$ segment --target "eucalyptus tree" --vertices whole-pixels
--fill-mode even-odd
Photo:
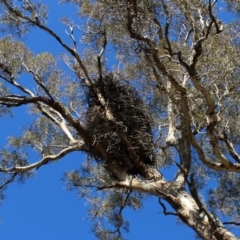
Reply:
[[[145,197],[150,196],[158,198],[164,214],[174,215],[195,231],[198,236],[204,239],[238,239],[228,229],[226,224],[238,225],[240,191],[239,187],[240,157],[239,103],[240,99],[239,58],[239,25],[234,13],[240,10],[238,1],[220,3],[216,1],[156,0],[63,0],[58,4],[71,4],[75,6],[77,17],[63,16],[61,20],[67,30],[61,36],[48,26],[48,7],[40,1],[20,0],[1,0],[0,81],[0,104],[1,118],[12,113],[16,108],[26,106],[28,115],[21,137],[9,136],[7,146],[1,150],[1,194],[5,190],[8,184],[14,181],[22,181],[33,175],[36,170],[54,161],[59,161],[66,155],[75,151],[80,151],[86,154],[86,162],[79,162],[80,170],[73,171],[65,175],[69,188],[76,188],[81,196],[88,200],[91,205],[89,215],[94,223],[93,231],[99,239],[122,239],[122,229],[128,230],[128,222],[122,217],[122,212],[125,207],[140,208]],[[37,28],[50,36],[63,49],[60,57],[51,53],[51,45],[48,52],[35,55],[24,42],[32,28]],[[177,167],[175,176],[171,181],[167,181],[162,173],[163,168]],[[220,17],[225,7],[230,11],[233,21],[224,22]],[[29,147],[37,152],[39,160],[34,163],[28,156]],[[169,213],[164,205],[164,201],[170,204],[175,212]],[[215,182],[215,188],[207,187],[210,180]],[[220,220],[222,216],[230,220],[224,223]],[[66,33],[71,42],[64,37]]]

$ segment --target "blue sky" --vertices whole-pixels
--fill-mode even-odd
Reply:
[[[91,222],[87,220],[87,206],[83,200],[78,198],[76,191],[66,191],[65,184],[61,179],[64,173],[79,168],[84,157],[81,153],[74,153],[53,164],[46,165],[38,170],[33,178],[27,180],[24,184],[14,183],[10,185],[6,192],[6,198],[0,208],[0,218],[2,222],[0,225],[0,236],[1,240],[40,240],[44,239],[49,240],[64,240],[68,239],[75,240],[91,240],[95,239],[94,235],[90,232],[91,226]],[[164,216],[157,198],[150,198],[145,201],[143,209],[136,212],[125,209],[124,214],[130,222],[130,232],[126,237],[131,240],[135,239],[142,240],[148,239],[155,240],[159,239],[168,240],[177,240],[179,239],[190,240],[194,239],[195,233],[190,229],[177,221],[174,216]],[[61,47],[53,40],[43,33],[38,30],[33,30],[28,38],[25,39],[31,50],[37,53],[44,51],[50,51],[56,55],[60,54],[62,51]],[[17,135],[20,129],[20,125],[26,121],[25,108],[17,110],[14,118],[8,117],[0,120],[1,131],[0,146],[4,146],[8,135]],[[59,7],[56,0],[51,2],[49,25],[60,35],[67,39],[67,37],[64,32],[65,28],[60,24],[59,17],[63,14],[73,16],[73,7]],[[30,152],[30,157],[35,155]]]

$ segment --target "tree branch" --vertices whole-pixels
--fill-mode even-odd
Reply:
[[[75,143],[76,141],[69,130],[66,124],[65,120],[60,113],[56,111],[53,109],[49,108],[49,112],[44,105],[40,103],[38,106],[39,110],[48,118],[58,126],[59,126],[68,138],[70,142],[71,143]],[[60,119],[60,121],[57,120],[51,113],[52,112],[57,115]]]
[[[84,148],[84,143],[79,141],[77,144],[70,146],[60,151],[59,153],[51,155],[47,155],[37,162],[24,166],[16,166],[9,168],[4,168],[0,167],[0,172],[11,173],[20,173],[29,171],[33,169],[37,169],[46,164],[52,161],[55,161],[61,158],[67,154],[74,151],[79,150],[83,150]]]
[[[20,173],[16,172],[14,173],[13,173],[11,177],[6,181],[2,184],[0,186],[0,191],[2,189],[8,184],[14,181],[15,177]]]
[[[97,57],[98,61],[98,65],[99,77],[101,81],[103,76],[102,72],[102,68],[101,57],[105,50],[107,45],[107,41],[106,32],[104,32],[102,33],[103,41],[103,45],[101,50]]]
[[[161,200],[159,197],[159,203],[163,209],[163,212],[165,216],[170,215],[179,216],[177,214],[172,212],[168,212],[165,205],[161,202]]]
[[[240,155],[238,154],[237,153],[232,142],[230,141],[226,132],[225,130],[223,133],[223,139],[227,146],[230,154],[235,161],[239,163],[240,163]]]
[[[240,226],[240,223],[238,222],[230,221],[232,222],[223,222],[223,224],[228,225],[233,225]]]
[[[47,88],[43,83],[39,75],[31,69],[28,68],[25,64],[26,63],[22,63],[26,70],[33,75],[33,78],[37,85],[39,85],[51,100],[54,100],[52,96]]]
[[[17,83],[12,72],[8,69],[8,67],[1,63],[0,64],[0,68],[2,68],[3,72],[7,73],[8,77],[9,75],[9,80],[7,77],[0,75],[1,78],[7,82],[11,84],[21,90],[22,92],[27,94],[31,96],[32,97],[35,95],[28,89]]]

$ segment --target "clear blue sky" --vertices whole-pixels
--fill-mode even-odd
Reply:
[[[74,240],[91,240],[95,239],[94,235],[90,232],[91,226],[91,222],[87,220],[87,216],[86,212],[87,208],[83,200],[78,198],[76,191],[70,192],[65,190],[65,183],[61,179],[64,173],[74,169],[78,169],[84,156],[79,153],[75,153],[66,157],[57,163],[46,165],[39,169],[34,177],[26,181],[23,185],[16,183],[10,185],[6,193],[6,198],[0,208],[0,219],[3,221],[0,225],[0,236],[1,240],[65,240],[69,239]],[[131,240],[143,240],[147,239],[154,240],[160,239],[167,240],[177,240],[179,239],[190,240],[194,239],[195,233],[190,229],[181,223],[177,223],[178,220],[173,216],[164,217],[157,198],[150,198],[145,201],[145,207],[141,210],[136,212],[125,209],[124,214],[130,222],[130,232],[126,237]],[[56,55],[60,54],[62,50],[56,42],[48,37],[45,33],[34,30],[26,41],[32,51],[38,53],[44,51],[49,51]],[[8,117],[0,120],[1,131],[0,146],[6,144],[5,140],[8,135],[12,135],[16,136],[22,123],[26,121],[25,109],[23,108],[16,111],[15,118]],[[58,19],[62,14],[73,16],[74,8],[66,7],[59,7],[56,0],[51,1],[49,25],[60,35],[67,39],[67,37],[64,32],[65,28],[60,23]],[[34,154],[29,154],[34,157]]]

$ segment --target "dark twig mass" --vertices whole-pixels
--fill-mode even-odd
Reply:
[[[95,85],[101,93],[107,104],[107,108],[110,110],[114,117],[114,122],[107,119],[106,115],[106,111],[98,99],[95,93],[88,88],[86,99],[88,106],[88,110],[86,114],[86,128],[95,140],[95,144],[101,144],[112,157],[113,161],[121,167],[125,171],[136,174],[139,173],[134,165],[133,156],[129,153],[132,152],[141,161],[149,165],[155,165],[155,160],[153,143],[151,129],[151,119],[145,106],[137,91],[130,85],[113,78],[113,75],[109,75],[104,78],[96,82]],[[92,150],[91,148],[91,155],[98,161],[104,161],[100,153]],[[125,132],[131,145],[131,151],[129,151],[129,147],[123,139],[120,132]]]

